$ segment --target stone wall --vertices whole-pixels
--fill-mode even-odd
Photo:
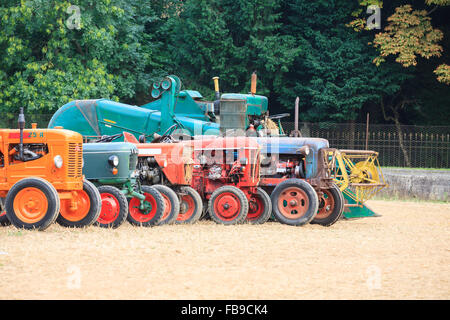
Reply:
[[[450,171],[442,170],[399,169],[387,168],[382,168],[383,175],[389,187],[384,189],[377,194],[377,198],[384,197],[390,198],[407,199],[434,200],[449,201],[450,189]]]

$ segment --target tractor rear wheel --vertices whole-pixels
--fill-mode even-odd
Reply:
[[[164,213],[165,207],[164,199],[160,192],[154,188],[150,186],[142,186],[141,188],[142,194],[146,197],[142,204],[145,208],[141,208],[141,200],[136,197],[130,198],[128,207],[129,209],[129,213],[127,219],[132,225],[139,226],[149,227],[157,225],[160,221]]]
[[[262,188],[257,188],[257,193],[253,195],[250,199],[249,204],[249,211],[246,219],[249,223],[254,224],[262,224],[268,221],[272,213],[272,205],[270,197]]]
[[[190,187],[182,187],[180,190],[182,194],[181,197],[180,212],[175,222],[177,224],[191,224],[197,222],[202,214],[203,210],[203,201],[200,196],[198,192],[194,189]]]
[[[277,220],[282,223],[290,225],[299,226],[304,225],[312,221],[316,215],[319,203],[317,194],[312,186],[303,180],[297,179],[287,179],[279,184],[272,192],[271,196],[273,212]]]
[[[56,221],[62,226],[72,228],[78,228],[90,226],[96,222],[100,214],[102,202],[99,191],[91,182],[84,180],[83,183],[83,190],[73,191],[72,194],[73,195],[72,199],[67,199],[61,200],[60,214]],[[75,207],[73,207],[74,201],[75,203]]]
[[[128,213],[128,202],[126,196],[117,188],[113,186],[108,186],[107,185],[98,187],[102,203],[100,215],[94,225],[104,228],[118,228],[126,220]]]
[[[340,219],[343,213],[345,201],[342,193],[337,185],[333,184],[332,188],[320,190],[324,193],[319,199],[319,208],[315,218],[310,222],[313,224],[319,224],[325,226],[331,226]]]
[[[170,188],[166,186],[162,185],[153,185],[154,188],[160,192],[164,199],[165,204],[165,208],[163,216],[161,220],[158,225],[172,224],[176,221],[180,211],[180,201],[177,194]]]
[[[41,178],[35,177],[25,178],[17,182],[10,190],[7,195],[5,205],[7,218],[16,228],[44,230],[54,223],[58,215],[60,207],[60,201],[58,193],[51,183]]]
[[[219,224],[230,225],[239,224],[244,222],[247,216],[249,209],[249,203],[243,191],[236,187],[232,186],[222,186],[214,191],[211,196],[208,205],[209,214],[212,220]]]

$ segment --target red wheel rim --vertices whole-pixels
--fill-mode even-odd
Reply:
[[[180,207],[181,209],[179,214],[177,218],[177,221],[185,221],[192,217],[195,211],[196,207],[195,202],[192,196],[190,195],[184,195],[183,197],[182,195]]]
[[[102,224],[108,224],[112,223],[118,218],[120,211],[120,204],[117,198],[113,195],[109,193],[101,193],[101,196],[102,206],[100,215],[97,221]]]
[[[264,203],[262,200],[261,196],[257,195],[253,195],[255,196],[252,196],[249,202],[249,211],[247,217],[247,221],[252,221],[258,219],[263,213],[265,208],[264,207]]]
[[[308,197],[305,192],[301,189],[296,187],[291,187],[285,189],[279,196],[277,205],[280,212],[283,216],[289,219],[296,219],[304,216],[307,211],[309,207],[309,201]]]
[[[5,214],[6,216],[6,211],[2,211],[4,212],[0,212],[0,217],[4,216]]]
[[[161,191],[161,194],[163,197],[165,205],[165,210],[163,214],[163,216],[161,220],[162,221],[166,220],[169,216],[172,209],[172,204],[169,197],[163,193]]]
[[[148,193],[144,193],[145,198],[144,202],[149,202],[147,203],[151,205],[151,210],[147,213],[140,210],[139,207],[141,203],[139,199],[135,197],[130,200],[129,205],[129,211],[130,215],[135,221],[143,223],[150,221],[155,217],[158,207],[157,209],[157,204],[156,200],[152,195]]]
[[[218,217],[222,220],[226,221],[230,221],[236,218],[239,214],[241,210],[241,203],[238,197],[234,193],[230,192],[224,192],[219,194],[214,201],[214,211]]]
[[[319,209],[316,218],[323,219],[329,217],[333,212],[335,207],[335,203],[334,198],[331,193],[328,189],[324,189],[326,190],[323,190],[323,196],[320,198],[319,203]]]

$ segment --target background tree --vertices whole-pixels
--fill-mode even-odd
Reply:
[[[147,1],[98,0],[61,1],[36,0],[32,1],[17,1],[5,0],[0,8],[0,111],[10,113],[17,112],[19,107],[26,107],[27,112],[52,113],[64,104],[74,99],[110,98],[115,100],[132,101],[138,92],[147,90],[151,80],[151,71],[159,66],[151,61],[152,51],[155,45],[153,34],[144,32],[146,24],[157,18]],[[75,11],[67,12],[71,4],[80,7],[81,19],[77,21]]]

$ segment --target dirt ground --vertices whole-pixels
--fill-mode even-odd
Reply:
[[[126,224],[116,230],[108,230],[92,227],[81,230],[69,230],[55,225],[43,232],[19,231],[12,227],[0,227],[0,299],[450,299],[450,204],[419,202],[370,201],[368,205],[383,217],[341,221],[329,228],[314,225],[291,227],[272,222],[261,226],[243,225],[225,227],[206,221],[193,225],[176,225],[151,228],[139,228]]]

